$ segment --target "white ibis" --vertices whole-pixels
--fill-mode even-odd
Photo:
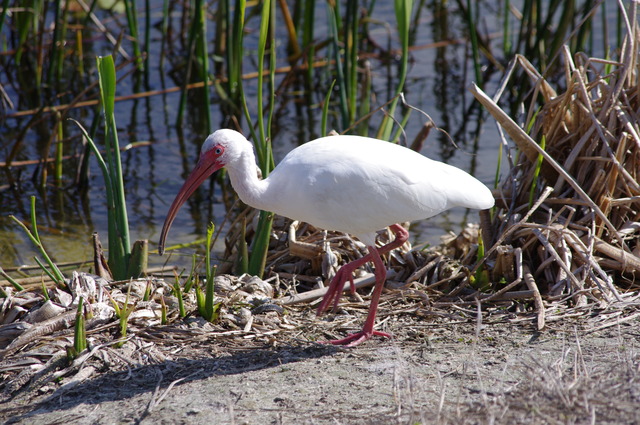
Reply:
[[[387,274],[380,255],[404,244],[409,234],[399,223],[427,218],[456,206],[486,210],[494,205],[494,198],[487,187],[469,174],[455,167],[429,159],[407,148],[377,139],[349,135],[324,137],[304,144],[288,153],[266,179],[257,178],[255,158],[252,144],[237,131],[221,129],[208,136],[202,147],[198,162],[177,195],[168,212],[159,240],[159,253],[163,253],[167,233],[180,207],[205,179],[220,168],[226,167],[232,185],[242,201],[252,207],[309,223],[320,228],[353,234],[368,247],[368,255],[341,267],[334,277],[318,311],[319,315],[332,304],[336,305],[346,282],[350,282],[353,291],[353,271],[370,260],[374,264],[376,280],[369,312],[362,331],[329,343],[355,346],[375,335],[389,337],[388,334],[374,330],[374,323],[378,304]],[[395,240],[381,247],[376,247],[376,232],[389,226],[395,235]]]

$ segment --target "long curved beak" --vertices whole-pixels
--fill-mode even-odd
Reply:
[[[158,246],[158,251],[161,256],[164,252],[166,237],[171,226],[179,210],[184,203],[203,182],[216,171],[224,166],[218,162],[208,160],[206,158],[200,158],[197,164],[188,177],[175,198],[167,214],[161,233]]]

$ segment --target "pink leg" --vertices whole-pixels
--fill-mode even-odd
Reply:
[[[332,280],[330,287],[323,300],[318,310],[318,314],[321,314],[329,305],[333,299],[335,307],[337,305],[340,295],[344,288],[346,282],[350,280],[352,292],[354,289],[352,272],[366,262],[370,261],[374,262],[376,281],[372,297],[369,312],[362,331],[350,335],[345,338],[327,342],[336,345],[345,345],[350,347],[355,346],[369,339],[374,335],[386,337],[390,337],[389,334],[373,330],[379,301],[384,285],[386,278],[386,269],[380,255],[388,252],[402,245],[408,238],[409,234],[402,226],[395,224],[390,227],[395,235],[395,240],[379,248],[368,246],[369,252],[366,256],[345,265],[339,270]]]
[[[318,309],[317,314],[319,315],[326,311],[333,300],[333,308],[336,309],[339,301],[341,293],[345,290],[345,283],[350,281],[350,288],[352,293],[355,293],[355,285],[353,279],[353,272],[363,265],[367,262],[372,261],[371,252],[363,257],[346,264],[341,267],[331,281],[330,285]]]

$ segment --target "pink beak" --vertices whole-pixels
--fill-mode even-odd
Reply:
[[[217,161],[213,161],[205,155],[202,155],[198,162],[186,180],[173,202],[167,214],[161,233],[158,246],[158,251],[161,256],[164,252],[166,237],[171,226],[180,208],[184,203],[203,182],[216,171],[225,166]]]

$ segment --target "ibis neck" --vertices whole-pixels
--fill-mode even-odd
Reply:
[[[255,160],[255,156],[252,151],[245,151],[233,166],[226,166],[230,181],[232,186],[242,201],[248,205],[261,210],[270,210],[266,197],[264,196],[269,183],[265,180],[260,180],[257,175],[257,170]]]

